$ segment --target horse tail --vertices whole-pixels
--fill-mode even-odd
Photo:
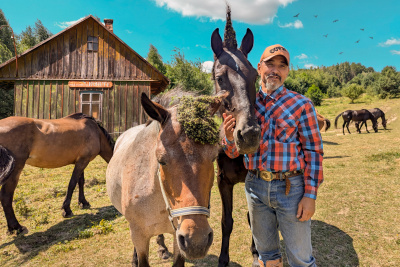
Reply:
[[[10,154],[9,150],[4,147],[0,145],[0,186],[2,186],[7,180],[14,169],[15,161],[15,157]]]
[[[335,129],[337,129],[337,122],[339,118],[344,112],[340,113],[335,119]]]
[[[330,120],[329,119],[325,119],[326,124],[325,131],[325,132],[330,128],[331,124]]]

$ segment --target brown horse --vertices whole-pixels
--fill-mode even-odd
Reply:
[[[326,132],[329,129],[331,124],[329,119],[326,118],[320,114],[316,111],[318,126],[320,131],[323,130]]]
[[[349,130],[349,125],[351,121],[357,122],[361,122],[365,123],[366,131],[369,133],[366,122],[367,120],[371,120],[373,125],[374,132],[378,132],[377,122],[375,118],[372,113],[365,109],[361,109],[363,110],[347,110],[341,113],[336,117],[335,122],[335,127],[337,130],[337,121],[341,115],[344,121],[342,128],[343,130],[343,135],[345,134],[344,131],[345,125],[350,135],[351,134]],[[357,129],[358,132],[361,133],[360,129]]]
[[[82,209],[91,207],[84,195],[84,169],[98,154],[108,163],[113,155],[113,143],[112,139],[105,129],[98,124],[94,119],[81,113],[77,113],[60,119],[44,120],[21,117],[10,117],[0,120],[0,187],[1,185],[0,198],[7,222],[9,232],[27,233],[27,228],[20,225],[16,218],[12,205],[14,192],[25,164],[42,168],[57,168],[71,164],[75,165],[68,187],[67,193],[62,206],[64,217],[73,216],[70,206],[72,194],[78,182],[79,188],[79,203]]]
[[[382,125],[384,128],[384,130],[386,130],[387,120],[385,118],[385,114],[381,109],[377,108],[372,108],[374,109],[368,109],[369,112],[371,112],[375,119],[378,120],[380,117],[382,121]],[[355,122],[355,126],[356,126],[358,132],[361,132],[361,130],[360,130],[363,125],[363,123],[359,124],[359,122]]]
[[[183,266],[186,258],[190,259],[201,258],[205,256],[213,240],[213,232],[208,223],[210,194],[214,179],[214,167],[213,163],[218,153],[218,143],[201,143],[194,140],[184,129],[179,119],[179,104],[167,109],[160,105],[148,99],[146,95],[142,94],[141,102],[146,113],[154,120],[146,125],[141,125],[131,128],[118,138],[114,154],[108,166],[106,176],[107,192],[113,204],[125,217],[129,223],[132,241],[135,247],[133,261],[134,266],[148,266],[149,241],[152,236],[168,233],[174,234],[174,266]],[[211,116],[217,111],[225,95],[220,95],[209,105],[208,110]],[[218,140],[218,133],[216,128],[216,137]]]

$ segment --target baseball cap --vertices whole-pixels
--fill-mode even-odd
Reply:
[[[266,61],[277,55],[281,55],[285,57],[287,61],[288,66],[290,61],[290,56],[288,51],[281,45],[277,44],[274,45],[270,46],[265,49],[261,57],[260,62]]]

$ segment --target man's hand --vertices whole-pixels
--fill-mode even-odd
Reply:
[[[226,137],[228,141],[232,142],[234,139],[233,135],[234,129],[236,122],[235,118],[231,115],[226,116],[228,115],[225,113],[223,113],[223,116],[224,120],[223,125],[225,132]]]
[[[311,218],[315,212],[315,200],[307,197],[303,197],[301,201],[299,202],[298,207],[297,216],[296,216],[299,220],[300,221],[306,221],[310,219],[312,219]]]

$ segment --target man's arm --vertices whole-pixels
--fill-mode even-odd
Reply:
[[[234,136],[233,135],[234,129],[236,122],[235,117],[234,119],[232,115],[228,115],[225,113],[223,113],[223,119],[224,117],[223,126],[225,134],[225,138],[222,140],[222,144],[224,151],[228,157],[233,158],[235,158],[239,156],[234,140]]]

